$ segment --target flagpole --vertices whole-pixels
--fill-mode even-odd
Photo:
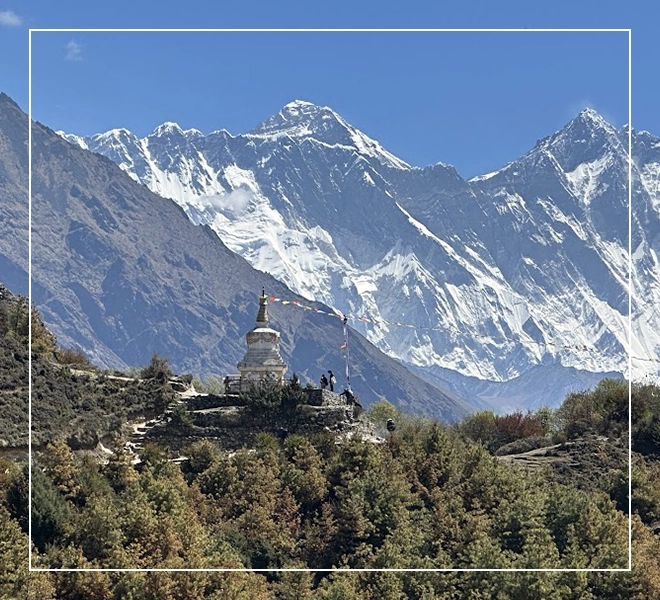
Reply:
[[[343,319],[344,341],[345,356],[346,370],[346,377],[348,385],[348,391],[352,392],[350,380],[350,357],[348,341],[348,333],[347,318],[345,315]]]

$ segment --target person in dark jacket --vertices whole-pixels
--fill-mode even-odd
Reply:
[[[328,380],[325,375],[326,374],[322,374],[320,381],[320,385],[322,390],[326,389],[326,388],[328,385]]]
[[[334,392],[334,386],[336,383],[336,379],[332,371],[330,370],[328,370],[328,374],[330,375],[329,381],[330,389],[331,392]]]

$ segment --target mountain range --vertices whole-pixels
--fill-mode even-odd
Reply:
[[[210,228],[232,250],[306,299],[323,302],[350,316],[352,325],[381,350],[434,384],[447,386],[477,405],[486,403],[503,410],[559,403],[568,391],[587,388],[606,375],[626,373],[630,348],[634,379],[657,375],[660,338],[660,270],[657,262],[660,243],[660,141],[649,133],[632,131],[631,258],[628,254],[628,128],[616,129],[592,109],[584,110],[561,130],[539,141],[529,152],[495,172],[465,181],[452,166],[441,163],[422,168],[409,166],[328,108],[296,99],[248,133],[234,136],[224,129],[207,134],[166,122],[143,139],[122,128],[87,137],[58,132],[73,144],[109,158],[132,178],[162,197],[174,200],[194,224]],[[632,285],[632,348],[628,342],[628,268]]]
[[[304,302],[270,274],[254,269],[247,261],[230,250],[208,225],[194,225],[178,205],[160,197],[134,181],[108,158],[76,147],[40,123],[32,123],[32,299],[61,345],[81,350],[97,365],[111,368],[146,364],[154,352],[167,357],[175,369],[203,377],[236,372],[236,365],[246,350],[244,334],[254,326],[261,288],[274,295]],[[0,95],[0,246],[0,278],[13,292],[26,293],[28,278],[28,117],[7,95]],[[456,395],[432,385],[376,348],[358,332],[350,331],[351,355],[355,364],[350,382],[365,404],[384,397],[406,410],[430,414],[452,422],[468,412],[472,406]],[[341,386],[343,333],[340,319],[275,304],[271,306],[271,323],[282,333],[282,353],[291,373],[315,382],[329,368],[336,372]],[[323,304],[311,303],[317,309],[333,312]]]

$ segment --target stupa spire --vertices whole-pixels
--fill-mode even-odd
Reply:
[[[264,288],[262,288],[262,294],[259,300],[259,309],[256,321],[258,325],[263,325],[268,326],[269,322],[267,309],[268,301]]]

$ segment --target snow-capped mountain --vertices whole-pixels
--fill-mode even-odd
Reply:
[[[384,351],[435,380],[451,383],[464,394],[488,398],[509,393],[502,382],[513,381],[526,373],[537,373],[527,388],[544,391],[536,403],[560,401],[568,386],[586,387],[606,371],[626,372],[628,341],[628,130],[617,131],[593,110],[585,110],[560,131],[543,140],[522,157],[494,173],[464,181],[452,167],[441,163],[424,168],[411,167],[329,109],[297,100],[248,133],[234,136],[224,130],[205,135],[167,122],[143,139],[122,128],[85,138],[62,133],[69,141],[109,157],[130,175],[156,193],[179,203],[195,224],[208,224],[229,247],[303,296],[329,304],[354,318],[353,325]],[[647,359],[657,357],[660,346],[660,315],[652,308],[660,303],[660,271],[657,260],[660,242],[660,141],[645,132],[633,134],[633,355]],[[634,360],[634,378],[658,372],[656,362]],[[552,371],[552,382],[547,381],[540,366]],[[499,382],[500,391],[486,385],[482,382]]]
[[[209,227],[195,227],[177,204],[156,195],[127,176],[107,158],[72,146],[42,124],[32,123],[32,214],[31,277],[32,299],[61,346],[81,350],[98,366],[119,368],[147,363],[154,352],[167,357],[175,371],[192,373],[204,379],[236,372],[236,365],[245,352],[245,332],[253,328],[262,287],[275,295],[303,301],[270,275],[253,269],[243,258],[230,251]],[[28,117],[7,95],[0,93],[0,189],[3,201],[0,205],[0,281],[18,294],[28,292]],[[365,406],[384,397],[410,413],[431,415],[447,421],[456,421],[475,407],[456,395],[430,383],[378,350],[357,332],[351,331],[351,354],[356,364],[349,381]],[[270,321],[281,334],[281,354],[289,368],[288,375],[296,373],[302,382],[316,382],[325,369],[334,369],[339,387],[349,385],[340,348],[344,338],[340,320],[273,303],[269,309]],[[328,307],[315,303],[315,308],[328,313]]]

